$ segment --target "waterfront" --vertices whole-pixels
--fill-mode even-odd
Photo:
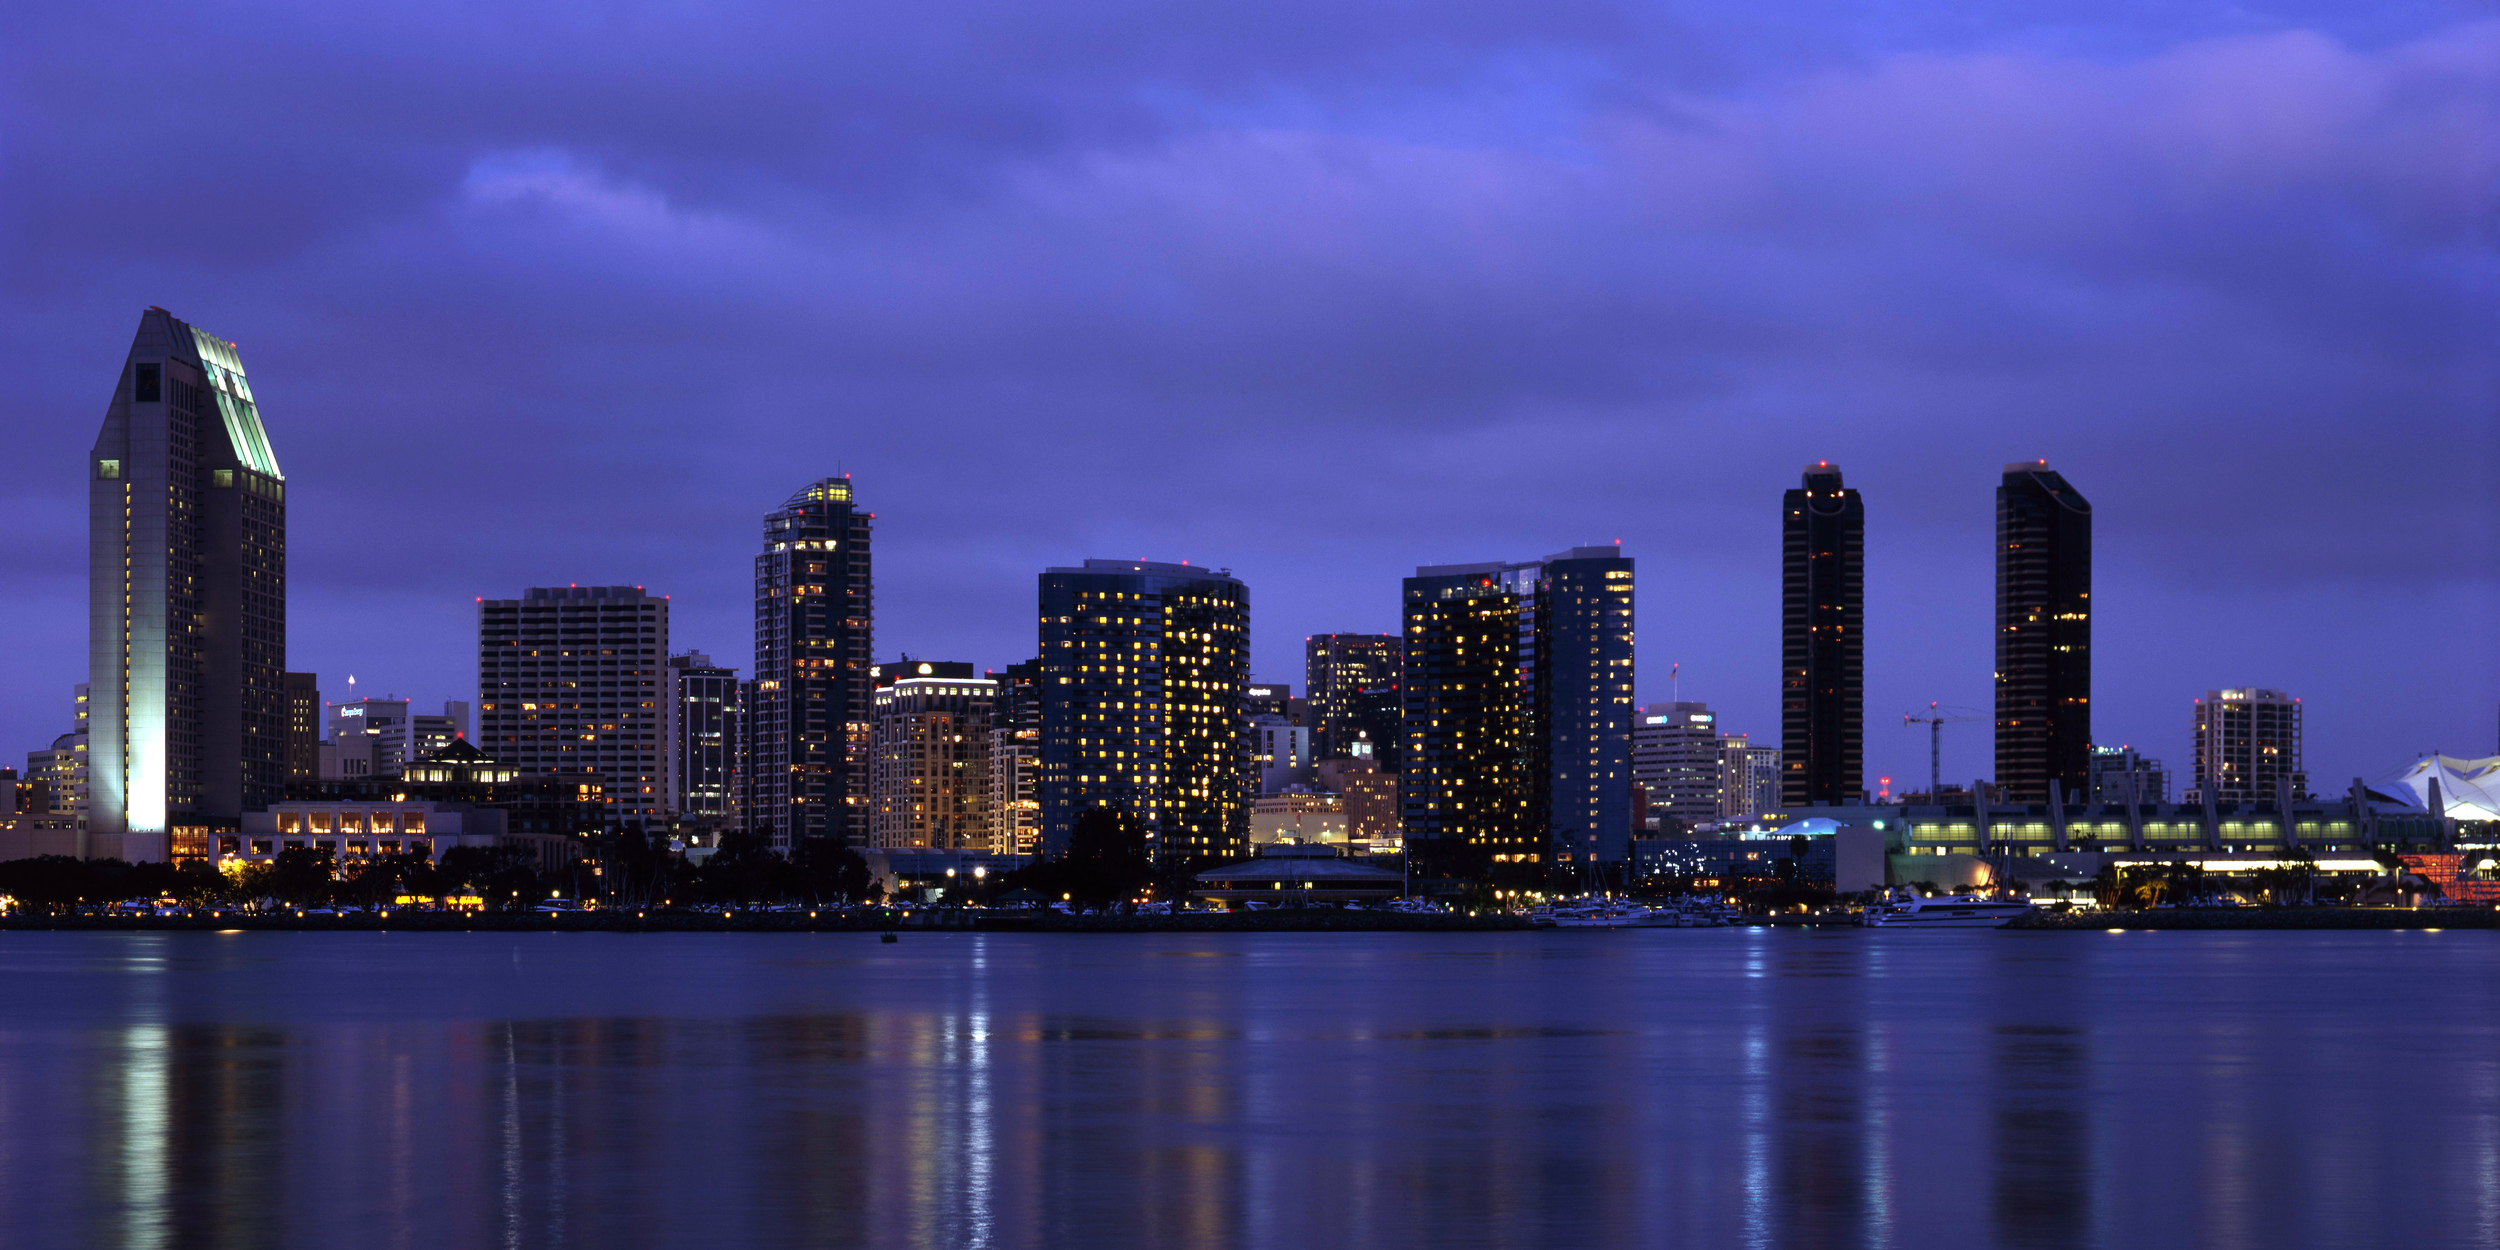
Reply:
[[[2500,1243],[2500,947],[2489,932],[1916,934],[1722,930],[1606,933],[1109,935],[916,933],[887,946],[870,934],[0,933],[0,1222],[13,1246],[157,1245],[1590,1246],[2486,1246]]]

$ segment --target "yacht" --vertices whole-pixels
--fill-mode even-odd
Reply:
[[[1910,890],[1893,890],[1863,914],[1862,923],[1869,927],[1924,928],[1998,928],[2031,911],[2032,906],[2028,901],[1991,899],[1972,893],[1923,897]]]

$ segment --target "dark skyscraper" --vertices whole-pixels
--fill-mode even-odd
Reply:
[[[1396,772],[1397,718],[1393,693],[1398,689],[1403,660],[1403,641],[1397,634],[1317,634],[1306,639],[1306,708],[1311,730],[1313,759],[1370,754],[1384,771]],[[1386,704],[1390,718],[1384,722],[1378,714]]]
[[[81,854],[141,861],[207,858],[217,834],[235,831],[243,814],[283,798],[288,766],[285,486],[235,347],[152,307],[144,313],[89,463],[90,567],[90,807]]]
[[[857,510],[848,477],[822,479],[799,491],[766,519],[763,553],[755,559],[756,655],[750,722],[750,827],[786,850],[811,837],[830,837],[842,845],[864,845],[867,830],[872,696],[870,677],[873,625],[870,543],[872,514]]]
[[[1157,860],[1191,862],[1236,856],[1248,843],[1248,804],[1244,781],[1249,602],[1246,587],[1229,573],[1176,564],[1094,559],[1077,568],[1052,568],[1040,580],[1042,739],[1040,798],[1044,853],[1064,854],[1077,820],[1090,808],[1126,811],[1145,829]]]
[[[1478,874],[1505,863],[1572,865],[1621,861],[1630,850],[1633,671],[1633,562],[1612,546],[1575,548],[1537,562],[1423,567],[1404,583],[1402,809],[1408,850],[1427,871]]]
[[[1783,807],[1858,802],[1863,793],[1864,511],[1859,492],[1843,487],[1841,470],[1827,461],[1806,467],[1801,487],[1785,492],[1783,504],[1782,691],[1782,777],[1780,797]]]
[[[1995,782],[2011,802],[2047,803],[2051,784],[2088,794],[2091,733],[2091,511],[2089,503],[2043,461],[2006,465],[1997,495],[1997,629],[1995,643]]]

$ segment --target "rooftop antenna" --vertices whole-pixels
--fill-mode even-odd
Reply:
[[[1671,663],[1670,679],[1671,683],[1671,700],[1680,702],[1680,662]]]

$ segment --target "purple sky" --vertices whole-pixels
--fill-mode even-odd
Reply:
[[[1807,460],[1830,457],[1868,497],[1869,774],[1924,781],[1926,738],[1901,711],[1989,703],[1992,492],[2002,462],[2045,455],[2097,506],[2096,736],[2187,764],[2191,698],[2211,685],[2277,685],[2306,698],[2310,773],[2328,789],[2431,750],[2491,754],[2500,671],[2500,9],[2489,3],[1666,3],[864,4],[212,3],[0,6],[0,325],[13,369],[0,557],[0,744],[12,757],[60,733],[84,665],[84,458],[140,310],[153,303],[239,343],[291,487],[291,660],[338,689],[471,697],[475,598],[562,582],[642,584],[674,595],[676,642],[746,667],[759,518],[801,483],[846,468],[878,518],[878,649],[1000,665],[1032,654],[1035,571],[1093,555],[1231,566],[1253,589],[1256,672],[1298,684],[1304,634],[1394,628],[1398,579],[1418,563],[1521,558],[1619,538],[1639,562],[1641,696],[1702,698],[1775,740],[1778,501]],[[1947,776],[1989,771],[1985,726],[1947,727]]]

